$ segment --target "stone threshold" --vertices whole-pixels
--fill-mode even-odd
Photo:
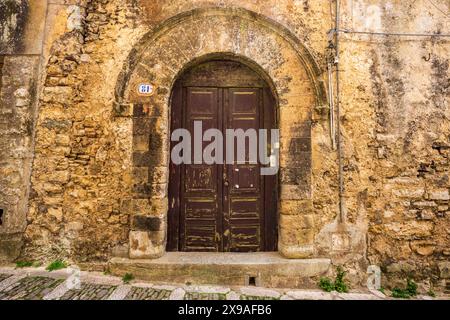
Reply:
[[[286,259],[276,252],[246,253],[210,253],[188,252],[170,252],[157,259],[140,259],[114,258],[110,260],[108,266],[110,271],[113,275],[122,276],[127,273],[131,273],[138,279],[155,282],[167,282],[185,284],[208,284],[246,286],[250,285],[271,288],[316,288],[319,277],[325,275],[330,271],[331,259]]]

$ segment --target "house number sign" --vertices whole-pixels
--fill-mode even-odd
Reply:
[[[138,91],[139,95],[144,96],[149,96],[153,95],[155,91],[155,86],[152,84],[148,84],[149,83],[145,84],[139,84],[138,89]]]

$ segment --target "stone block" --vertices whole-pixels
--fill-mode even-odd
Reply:
[[[153,125],[154,119],[150,118],[133,118],[133,135],[149,135],[153,129]]]
[[[113,247],[111,251],[111,255],[114,257],[128,258],[129,256],[129,245],[127,244],[123,244],[125,245],[117,245]]]
[[[45,87],[44,89],[43,98],[42,98],[44,102],[54,102],[63,104],[67,104],[71,101],[73,94],[73,90],[71,87],[65,86],[58,86],[54,87]]]
[[[0,1],[0,21],[2,21],[2,35],[0,38],[0,54],[35,55],[41,54],[44,34],[47,6],[47,1]]]
[[[308,185],[282,185],[281,188],[280,199],[283,200],[305,200],[310,198],[310,186]]]
[[[412,204],[416,207],[420,208],[435,207],[437,206],[436,202],[432,201],[417,201]]]
[[[16,234],[0,234],[0,262],[12,262],[19,257],[23,244],[22,235]]]
[[[312,244],[314,240],[315,233],[313,229],[298,229],[293,227],[289,226],[284,227],[282,226],[279,230],[280,242],[287,245],[299,245]]]
[[[425,192],[426,191],[422,188],[409,189],[405,188],[400,188],[392,190],[393,195],[397,196],[398,197],[405,198],[418,199],[422,198]]]
[[[288,168],[281,168],[280,173],[280,180],[282,184],[293,185],[307,185],[310,181],[310,172],[303,167],[292,167]]]
[[[440,274],[440,278],[443,279],[450,279],[450,261],[443,261],[438,263],[438,266]]]
[[[431,200],[446,201],[450,200],[450,196],[449,191],[448,189],[442,189],[444,190],[440,190],[430,191],[428,194],[428,198]]]
[[[75,231],[75,232],[83,230],[84,226],[82,222],[76,221],[72,221],[74,222],[70,222],[65,226],[65,230],[68,231]]]
[[[163,226],[162,219],[158,217],[151,217],[139,215],[135,215],[132,219],[132,228],[133,230],[142,231],[157,231],[161,230],[162,224]]]
[[[145,135],[134,135],[133,138],[133,150],[135,151],[144,152],[149,151],[149,135],[143,134]]]
[[[62,208],[55,208],[51,207],[53,208],[48,208],[47,213],[52,216],[59,222],[61,222],[63,218],[63,212]]]
[[[57,145],[64,146],[69,146],[70,144],[70,137],[69,135],[61,134],[57,134],[55,138],[55,142]]]
[[[426,241],[414,241],[412,242],[411,243],[411,249],[418,254],[422,256],[429,256],[433,254],[435,250],[436,245],[434,242]]]
[[[290,228],[299,230],[304,229],[310,229],[314,227],[314,216],[311,214],[301,214],[299,215],[280,215],[280,227],[283,228]]]
[[[61,184],[69,182],[70,176],[68,171],[55,171],[49,175],[48,180],[50,182],[57,183],[61,183]]]
[[[303,152],[311,152],[311,139],[309,138],[291,138],[289,142],[289,147],[288,151],[290,155],[295,155],[300,154]]]
[[[297,215],[308,214],[312,212],[312,202],[308,200],[285,200],[280,202],[280,205],[279,210],[281,215]]]
[[[133,104],[126,104],[115,102],[113,104],[113,112],[114,116],[119,117],[131,117],[133,114]]]
[[[134,152],[133,155],[133,162],[134,166],[139,167],[149,167],[153,158],[153,157],[152,153],[148,152]]]
[[[129,238],[130,242],[129,247],[130,245],[130,250],[129,254],[131,259],[152,259],[160,257],[164,251],[164,245],[154,245],[151,240],[148,232],[144,231],[130,231],[130,235]]]
[[[434,212],[432,210],[426,209],[421,211],[419,217],[420,215],[420,219],[425,220],[432,220],[435,216]]]
[[[56,131],[63,130],[68,130],[72,126],[72,122],[69,120],[63,120],[47,118],[43,120],[42,125],[42,126],[47,128],[51,130],[58,130]]]
[[[133,167],[132,172],[133,182],[136,184],[141,184],[148,183],[149,178],[148,175],[148,167]]]
[[[152,167],[148,169],[149,173],[149,182],[153,184],[164,184],[168,182],[169,168],[167,167]]]
[[[386,230],[392,233],[392,237],[399,239],[406,239],[418,237],[430,237],[434,228],[434,224],[430,221],[406,221],[404,222],[395,222],[389,223],[385,225]]]
[[[387,266],[386,269],[388,273],[401,273],[399,272],[409,273],[415,271],[416,269],[415,265],[414,265],[411,263],[402,261],[402,262],[393,263]]]
[[[314,247],[312,244],[308,245],[297,245],[293,246],[289,245],[279,244],[279,252],[285,257],[291,259],[302,259],[311,257],[314,253]]]

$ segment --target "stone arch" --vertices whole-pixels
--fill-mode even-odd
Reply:
[[[224,55],[252,65],[263,73],[273,85],[273,91],[278,100],[278,121],[281,135],[280,150],[280,204],[279,251],[288,258],[304,258],[314,254],[314,224],[312,212],[311,185],[311,121],[314,107],[326,104],[323,84],[320,79],[321,71],[311,54],[292,33],[279,24],[255,13],[242,9],[216,8],[205,8],[183,13],[168,20],[143,37],[132,51],[119,77],[115,92],[116,100],[114,111],[117,116],[131,117],[133,125],[133,183],[128,206],[131,215],[130,258],[154,258],[164,254],[167,226],[167,187],[169,156],[169,110],[172,87],[179,75],[192,64],[212,55]],[[140,96],[136,88],[142,83],[152,83],[156,89],[153,96]]]
[[[141,61],[145,52],[151,44],[156,44],[170,31],[180,27],[186,26],[190,23],[195,24],[196,21],[207,21],[211,17],[223,17],[237,23],[241,21],[251,22],[275,34],[283,39],[291,48],[304,67],[309,79],[313,84],[317,105],[323,105],[327,104],[326,92],[324,84],[321,78],[323,72],[311,52],[291,31],[279,23],[263,15],[241,8],[224,8],[214,7],[212,8],[201,8],[179,14],[163,22],[143,36],[130,53],[125,63],[119,76],[115,90],[115,96],[117,104],[128,104],[128,100],[127,89],[130,84],[130,79]],[[243,53],[239,50],[236,51],[229,51],[236,54]],[[218,27],[211,23],[210,27]]]

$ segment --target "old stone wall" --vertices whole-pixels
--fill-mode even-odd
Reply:
[[[161,30],[180,15],[197,10],[240,8],[261,17],[285,30],[307,49],[318,69],[311,81],[327,85],[327,57],[330,52],[328,31],[334,27],[334,9],[329,0],[251,0],[247,1],[227,0],[128,0],[54,0],[47,3],[43,44],[34,65],[24,57],[6,57],[3,69],[1,130],[11,131],[33,114],[33,99],[39,98],[39,105],[29,201],[26,193],[8,198],[7,193],[27,190],[29,169],[24,169],[17,181],[11,172],[30,167],[16,161],[23,145],[29,160],[33,140],[20,140],[33,135],[33,129],[19,134],[22,139],[0,138],[1,150],[12,150],[6,161],[1,159],[1,172],[8,172],[7,178],[0,177],[1,205],[6,207],[7,216],[20,220],[18,234],[26,227],[22,257],[29,259],[49,259],[60,257],[78,262],[103,263],[113,255],[128,256],[129,231],[133,228],[131,216],[143,210],[152,216],[163,217],[167,206],[165,202],[166,182],[156,183],[160,188],[144,188],[145,199],[133,202],[137,179],[144,179],[135,165],[136,153],[160,147],[168,133],[167,121],[153,122],[148,119],[147,131],[157,137],[143,149],[136,139],[136,119],[145,116],[139,109],[145,101],[134,108],[132,101],[120,100],[133,85],[123,83],[123,74],[142,58],[138,50],[145,39],[160,32],[160,47],[151,47],[148,55],[160,52],[161,57],[152,57],[153,64],[141,65],[138,74],[149,81],[180,72],[190,56],[175,46],[182,42]],[[449,123],[449,38],[413,36],[373,35],[342,33],[340,63],[345,211],[341,220],[338,205],[337,152],[331,145],[328,106],[315,100],[309,104],[311,169],[309,179],[286,169],[280,178],[290,183],[305,186],[306,197],[302,199],[281,199],[280,206],[287,229],[282,230],[295,245],[311,244],[311,257],[332,257],[334,265],[344,265],[355,283],[363,283],[368,264],[380,265],[391,285],[411,275],[424,283],[442,287],[448,277],[450,240],[449,173],[450,130]],[[449,3],[444,1],[396,1],[355,0],[342,2],[342,29],[369,32],[414,33],[450,33]],[[293,83],[302,76],[297,72],[283,84],[278,71],[290,65],[291,60],[279,60],[269,52],[254,53],[263,63],[259,65],[274,79],[280,78],[277,86],[288,90],[276,93],[289,97],[289,81]],[[208,32],[191,23],[177,35],[192,40],[202,37],[204,48],[224,48],[228,43],[225,30],[214,37],[215,25]],[[1,39],[2,47],[19,48],[24,46],[9,43],[28,27],[26,23],[8,31],[9,40]],[[30,104],[19,106],[28,96],[19,87],[33,84],[40,74],[43,78],[38,90],[28,89]],[[258,26],[246,41],[249,48],[257,41]],[[159,91],[161,97],[169,96],[171,79]],[[7,65],[13,62],[26,66],[19,72]],[[4,116],[9,109],[14,110],[16,122]],[[154,241],[163,247],[165,233]],[[158,168],[150,178],[164,176]],[[12,209],[15,200],[21,203],[21,209]],[[164,231],[164,219],[155,232]],[[181,66],[172,70],[160,66]],[[14,83],[9,76],[12,72],[17,79]],[[160,105],[167,108],[165,97]],[[288,138],[295,138],[294,131]]]
[[[355,148],[345,150],[350,171],[358,171],[365,159],[373,161],[371,170],[363,180],[349,181],[350,175],[346,177],[349,192],[355,183],[367,185],[363,203],[369,219],[368,242],[368,259],[371,264],[380,265],[389,279],[403,279],[408,275],[424,281],[439,284],[438,277],[445,278],[449,263],[449,181],[449,97],[450,93],[449,62],[449,52],[450,46],[448,38],[398,37],[362,37],[360,41],[352,41],[355,37],[350,37],[345,43],[343,50],[350,70],[355,69],[350,63],[361,65],[358,69],[365,74],[350,81],[344,80],[345,135],[352,145],[357,146],[355,132],[361,137],[365,134],[350,124],[359,121],[368,121],[356,114],[360,109],[355,107],[357,97],[347,98],[351,88],[369,96],[365,103],[373,115],[373,135],[367,138],[367,154],[363,158]],[[409,6],[404,5],[405,10],[399,11],[392,9],[399,4],[393,3],[391,7],[370,6],[371,25],[385,32],[422,33],[449,33],[449,4],[444,2],[432,3],[425,1]],[[355,18],[353,27],[364,31],[368,22]],[[365,57],[349,56],[354,49],[365,51]],[[353,12],[356,17],[361,15],[361,8]]]
[[[46,3],[4,0],[0,4],[0,151],[0,260],[18,258],[23,243],[22,235],[26,227],[26,217],[28,209],[28,199],[31,165],[33,153],[34,120],[36,115],[40,60]]]

